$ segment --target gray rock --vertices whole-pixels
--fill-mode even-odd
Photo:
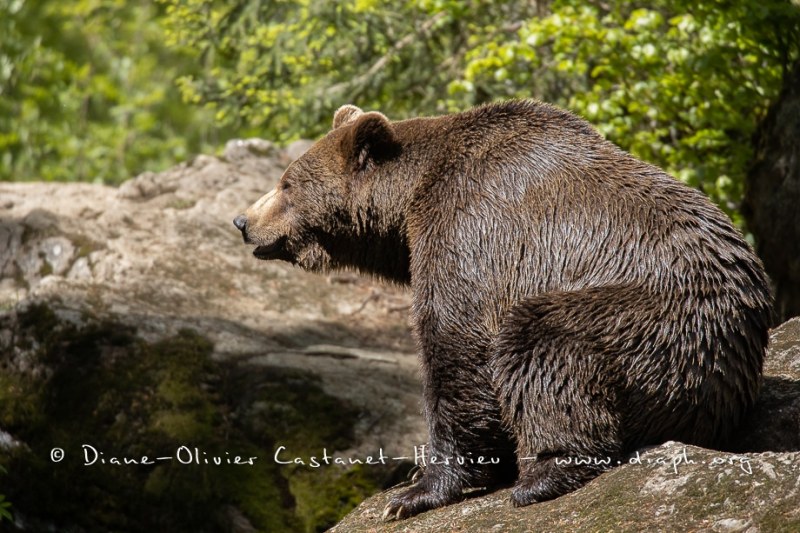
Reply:
[[[45,239],[40,242],[38,248],[39,254],[47,264],[50,273],[59,276],[65,273],[72,265],[73,259],[75,252],[75,247],[69,239],[63,236],[58,236]]]
[[[118,194],[120,198],[132,200],[140,199],[144,200],[155,197],[164,191],[163,184],[157,177],[155,173],[151,172],[144,172],[136,177],[123,183],[118,190]]]
[[[326,393],[353,403],[365,415],[358,422],[355,452],[372,453],[386,441],[406,450],[425,440],[424,424],[419,413],[419,395],[414,348],[403,308],[409,297],[401,290],[361,279],[343,284],[281,264],[256,261],[231,222],[235,216],[275,185],[285,166],[282,162],[299,156],[310,143],[298,141],[284,151],[261,139],[229,141],[223,158],[202,155],[161,173],[145,172],[116,189],[102,185],[37,183],[0,183],[3,212],[0,221],[0,311],[21,308],[37,300],[49,303],[62,318],[88,316],[135,326],[144,340],[157,341],[187,327],[204,332],[215,345],[214,359],[244,365],[269,365],[308,370],[319,376]]]
[[[739,437],[731,446],[731,450],[756,452],[765,451],[800,451],[800,316],[790,320],[771,332],[769,351],[765,361],[763,386],[757,404],[738,431]]]
[[[253,138],[247,139],[234,139],[227,142],[224,149],[223,156],[226,160],[234,162],[253,157],[269,157],[274,155],[277,151],[276,147],[270,142],[262,139]]]
[[[485,494],[477,492],[468,495],[463,502],[401,521],[383,522],[381,518],[384,506],[402,488],[395,488],[368,499],[341,521],[332,531],[353,533],[378,531],[419,533],[447,531],[472,532],[500,531],[573,532],[617,531],[692,531],[737,532],[800,531],[800,318],[795,318],[772,331],[765,369],[765,382],[758,404],[739,432],[740,437],[728,451],[712,450],[671,442],[632,456],[628,462],[601,476],[577,491],[554,500],[521,508],[511,507],[508,489]]]
[[[508,488],[487,495],[479,492],[468,495],[463,502],[422,514],[404,521],[381,522],[381,514],[390,497],[402,489],[396,488],[369,498],[330,531],[352,533],[376,531],[421,533],[447,531],[472,532],[501,531],[572,532],[626,531],[796,531],[800,524],[800,455],[796,452],[734,455],[670,442],[639,455],[640,463],[623,465],[601,476],[579,490],[552,501],[536,504],[523,508],[511,507]]]
[[[136,327],[139,338],[152,343],[190,327],[214,342],[213,359],[245,373],[278,369],[300,370],[314,374],[325,393],[351,405],[357,412],[352,449],[336,451],[347,458],[375,454],[381,447],[390,455],[408,454],[428,439],[420,411],[420,390],[414,346],[407,323],[408,295],[401,290],[347,275],[324,277],[307,274],[285,264],[257,262],[233,225],[233,218],[276,183],[286,165],[308,148],[309,142],[297,142],[284,151],[249,139],[222,158],[202,156],[161,173],[145,173],[116,188],[90,184],[0,183],[0,319],[39,301],[47,302],[62,320],[79,323],[88,317]],[[510,507],[507,489],[488,494],[474,493],[464,502],[402,522],[384,524],[379,519],[390,492],[374,496],[346,518],[334,531],[585,531],[664,530],[767,531],[800,527],[800,458],[800,318],[773,331],[761,401],[743,425],[740,439],[726,451],[712,451],[670,443],[641,454],[642,464],[628,464],[607,473],[572,495],[522,509]],[[31,360],[30,352],[14,346],[14,333],[0,322],[0,353],[15,372],[36,375],[49,372]],[[238,507],[226,514],[231,529],[247,531],[250,526]],[[255,402],[242,412],[258,420],[265,406]],[[673,461],[681,455],[694,462],[678,465],[676,473]]]

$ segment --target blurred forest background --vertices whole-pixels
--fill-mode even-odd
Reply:
[[[495,100],[529,96],[560,105],[585,117],[613,142],[709,195],[752,238],[776,286],[780,317],[800,315],[800,83],[800,0],[651,0],[645,3],[620,0],[411,0],[404,2],[369,0],[318,2],[303,0],[0,0],[0,181],[79,181],[116,185],[143,172],[163,170],[198,153],[215,153],[231,138],[260,137],[283,145],[300,138],[318,138],[329,129],[333,111],[345,102],[382,111],[394,119],[456,111]],[[0,523],[9,518],[9,504],[0,493]]]
[[[800,51],[800,7],[791,0],[721,1],[655,0],[641,3],[618,0],[505,1],[417,0],[406,2],[367,0],[335,2],[244,0],[60,0],[1,0],[0,5],[0,180],[98,181],[114,185],[145,170],[161,170],[198,152],[213,151],[230,137],[258,136],[281,143],[323,135],[335,108],[347,102],[386,112],[393,119],[459,110],[498,98],[533,97],[562,105],[584,116],[612,141],[705,192],[743,226],[740,212],[746,169],[753,156],[753,133],[780,91],[785,74]]]

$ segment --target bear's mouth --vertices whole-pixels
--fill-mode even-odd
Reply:
[[[287,240],[286,237],[281,237],[271,243],[257,246],[253,251],[253,255],[257,258],[263,260],[290,260],[291,256],[286,249],[285,245]]]

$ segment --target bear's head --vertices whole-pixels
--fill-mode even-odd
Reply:
[[[353,268],[390,278],[398,277],[393,273],[399,265],[385,265],[398,254],[380,258],[384,248],[408,248],[398,226],[398,213],[391,213],[393,201],[385,189],[377,184],[388,182],[386,176],[396,172],[393,168],[402,151],[394,126],[382,113],[364,111],[352,105],[345,105],[335,112],[332,130],[285,170],[275,189],[262,197],[234,220],[234,224],[242,233],[245,243],[256,245],[253,255],[262,260],[284,260],[298,265],[307,270],[321,272],[339,268]]]

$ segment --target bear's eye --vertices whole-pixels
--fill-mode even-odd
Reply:
[[[291,185],[288,181],[284,180],[282,180],[279,186],[280,190],[284,191],[289,189],[291,186]]]

